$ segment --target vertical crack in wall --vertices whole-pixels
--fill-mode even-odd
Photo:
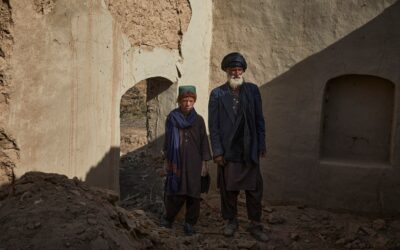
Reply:
[[[180,57],[182,58],[182,48],[181,48],[183,37],[184,31],[186,31],[188,27],[190,20],[186,20],[187,17],[181,7],[180,0],[175,0],[175,4],[176,12],[178,17],[179,27],[178,34],[179,38],[178,43],[178,48]],[[191,14],[191,8],[190,3],[191,2],[187,1],[188,5],[187,7],[189,8]]]
[[[15,162],[19,159],[19,149],[17,145],[15,140],[2,129],[0,127],[0,184],[2,184],[6,182],[13,182],[15,178],[14,171],[15,166]]]
[[[12,52],[13,40],[11,31],[13,26],[11,8],[8,0],[1,0],[0,5],[0,184],[13,181],[14,177],[14,169],[19,158],[19,149],[16,142],[5,127],[5,121],[7,121],[9,114],[9,110],[11,87],[10,60]]]
[[[188,0],[167,0],[163,1],[153,0],[139,0],[135,1],[125,0],[104,0],[115,21],[120,25],[124,34],[127,35],[132,46],[138,46],[148,48],[161,47],[180,50],[180,46],[182,38],[188,27],[190,20],[192,14],[190,4]]]

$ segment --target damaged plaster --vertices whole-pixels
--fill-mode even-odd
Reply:
[[[15,162],[18,160],[19,156],[19,149],[17,146],[15,139],[10,136],[4,130],[0,128],[0,185],[9,182],[13,181],[14,177],[14,172]]]
[[[163,133],[163,123],[168,112],[176,106],[176,97],[177,87],[182,84],[195,84],[200,95],[205,97],[198,101],[198,111],[204,116],[208,92],[208,67],[211,38],[212,5],[211,0],[187,2],[188,1],[151,1],[153,8],[144,1],[118,2],[114,0],[57,0],[52,10],[41,15],[36,9],[34,0],[12,0],[13,32],[13,54],[11,59],[13,86],[17,86],[10,95],[9,114],[4,120],[8,126],[4,129],[17,141],[20,157],[14,170],[16,178],[31,170],[64,174],[71,177],[76,177],[86,181],[90,184],[118,190],[118,170],[120,138],[120,104],[121,96],[138,82],[152,78],[162,78],[169,81],[168,88],[157,96],[160,105],[156,119],[157,129],[153,130],[152,137],[160,141]],[[126,21],[126,25],[116,18],[117,8],[120,8],[121,20]],[[135,26],[132,16],[138,16],[140,26]],[[142,16],[146,8],[155,13]],[[136,2],[137,8],[129,6]],[[122,14],[127,9],[128,16]],[[127,22],[132,21],[130,27]]]
[[[13,170],[19,158],[19,150],[16,141],[5,127],[5,122],[9,114],[9,110],[11,87],[10,62],[11,54],[12,54],[13,38],[11,32],[12,24],[13,26],[10,3],[4,0],[0,4],[0,185],[12,181],[14,176]]]
[[[52,11],[56,4],[56,0],[34,0],[33,3],[34,3],[34,7],[35,11],[43,15],[46,15]]]
[[[8,107],[10,88],[10,75],[8,72],[10,67],[9,64],[9,60],[11,56],[12,50],[13,39],[11,33],[12,20],[11,15],[11,10],[10,6],[8,2],[3,0],[0,4],[0,113],[2,114],[0,118],[0,123],[4,118],[6,113],[8,113]]]
[[[187,30],[191,17],[192,12],[188,0],[169,0],[165,1],[149,0],[134,1],[124,0],[104,0],[113,17],[121,27],[122,31],[129,39],[130,43],[134,46],[160,47],[172,49],[179,49],[183,35]]]

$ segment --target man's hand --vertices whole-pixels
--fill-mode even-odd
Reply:
[[[201,176],[207,176],[208,174],[208,166],[206,161],[203,161],[202,163]]]
[[[226,162],[223,156],[224,155],[219,155],[221,156],[217,156],[214,158],[214,162],[218,165],[221,166],[225,166],[226,164]]]
[[[260,156],[261,158],[265,158],[266,156],[266,151],[265,150],[260,152]]]

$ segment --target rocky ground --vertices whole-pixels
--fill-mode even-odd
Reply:
[[[182,227],[184,210],[178,217],[172,230],[168,230],[172,238],[179,237],[182,249],[316,249],[400,249],[400,218],[390,217],[369,217],[346,213],[338,213],[302,206],[273,206],[265,204],[263,210],[263,221],[266,231],[271,235],[271,240],[266,244],[255,241],[246,230],[248,224],[245,206],[245,198],[243,192],[239,198],[239,217],[240,227],[234,238],[227,238],[222,235],[224,224],[219,215],[219,196],[216,189],[204,196],[201,205],[201,215],[197,227],[198,235],[191,237],[184,237]],[[127,209],[143,209],[156,225],[163,211],[162,202],[162,186],[163,180],[160,159],[154,159],[143,152],[138,151],[125,156],[121,177],[121,191],[122,199],[120,204]]]

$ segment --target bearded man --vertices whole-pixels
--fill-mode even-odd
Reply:
[[[227,82],[211,91],[208,108],[209,116],[209,129],[214,162],[218,165],[218,175],[217,180],[221,198],[221,211],[223,219],[227,220],[224,232],[224,236],[233,236],[238,227],[237,212],[237,196],[241,190],[245,190],[247,213],[250,224],[248,230],[258,241],[268,241],[269,237],[263,232],[263,226],[261,222],[263,186],[263,182],[259,165],[259,157],[265,157],[266,152],[265,135],[265,124],[262,109],[261,96],[257,85],[244,80],[243,75],[248,66],[244,58],[239,52],[233,52],[224,57],[221,64],[221,69],[227,73]]]

